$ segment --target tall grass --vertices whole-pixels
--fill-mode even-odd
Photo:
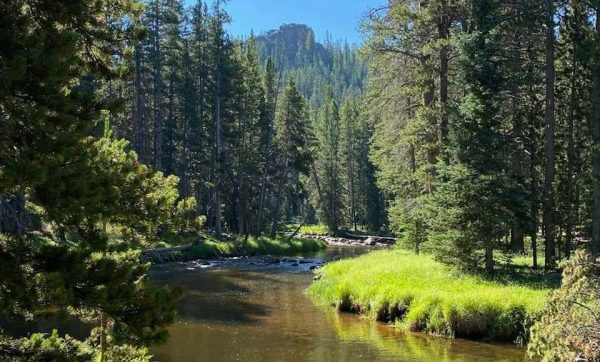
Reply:
[[[421,331],[455,337],[509,341],[527,337],[528,328],[541,310],[548,294],[548,289],[519,284],[508,284],[492,281],[476,276],[456,274],[426,255],[416,255],[400,250],[385,250],[373,252],[355,259],[344,260],[326,265],[319,273],[321,278],[309,287],[308,293],[321,303],[334,305],[340,310],[361,313],[379,320],[398,323],[412,331]]]

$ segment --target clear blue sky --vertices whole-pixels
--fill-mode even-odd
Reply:
[[[350,43],[359,43],[362,37],[358,28],[360,20],[369,9],[386,2],[386,0],[229,0],[225,8],[233,19],[227,30],[234,36],[247,36],[252,29],[257,34],[269,30],[278,28],[282,23],[299,23],[308,25],[314,29],[317,40],[323,40],[328,31],[333,40],[346,40]],[[188,5],[196,2],[193,0],[187,0]]]

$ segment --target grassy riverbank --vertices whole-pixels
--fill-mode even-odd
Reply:
[[[300,227],[299,231],[301,234],[320,235],[329,235],[329,232],[327,226],[322,224],[317,224],[313,225],[304,225]]]
[[[257,238],[251,236],[245,242],[243,237],[227,240],[217,240],[212,238],[208,238],[194,245],[189,249],[185,251],[187,257],[198,258],[206,258],[222,256],[228,257],[258,255],[285,255],[297,253],[319,251],[327,246],[323,241],[319,240],[303,238],[294,238],[290,239],[285,236],[279,236],[274,239],[263,236]]]
[[[511,341],[524,336],[531,322],[543,307],[549,290],[545,287],[486,280],[477,276],[457,275],[427,255],[416,255],[400,250],[386,250],[373,252],[355,259],[341,261],[329,264],[319,271],[321,279],[313,283],[307,292],[321,303],[335,305],[339,310],[361,313],[375,319],[397,323],[410,330],[466,338]]]

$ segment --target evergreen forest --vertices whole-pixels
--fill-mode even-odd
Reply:
[[[273,292],[299,285],[308,291],[288,296],[290,309],[301,303],[322,304],[356,314],[402,329],[458,339],[503,342],[502,347],[481,351],[484,360],[600,361],[600,0],[370,0],[357,25],[365,39],[358,45],[317,33],[307,24],[282,24],[279,28],[241,37],[229,34],[228,1],[140,0],[4,0],[0,2],[0,361],[141,361],[216,360],[208,353],[173,354],[181,324],[210,321],[218,327],[259,323],[246,315],[254,313],[263,318],[288,318],[250,304],[254,299],[240,279],[262,280]],[[365,354],[367,360],[442,358],[427,342],[406,351],[337,321],[334,340],[304,332],[302,325],[280,327],[298,331],[297,339],[313,337],[316,344],[351,339],[383,350],[378,355]],[[249,360],[261,360],[251,353],[254,346],[266,360],[352,360],[357,357],[339,345],[322,345],[332,354],[315,356],[298,345],[288,348],[287,359],[266,347],[249,343],[241,353]],[[207,301],[189,307],[191,298],[222,298],[222,273],[229,273],[229,283],[242,283],[231,294],[244,296],[218,306],[227,318],[221,321]],[[187,334],[202,347],[228,339],[208,330]],[[470,359],[479,347],[468,346],[466,356],[445,348],[447,361]],[[329,316],[299,307],[297,318],[329,321]],[[191,270],[202,275],[203,289],[185,279]],[[230,360],[226,347],[216,359]],[[164,281],[168,273],[182,278]],[[266,303],[287,303],[265,297]]]

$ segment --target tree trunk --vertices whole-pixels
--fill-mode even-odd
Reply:
[[[545,60],[546,64],[545,105],[545,168],[544,191],[544,212],[543,217],[545,241],[545,267],[552,270],[555,266],[555,239],[554,230],[555,226],[554,199],[555,153],[555,92],[554,88],[555,84],[554,45],[554,7],[553,0],[545,0],[546,33]]]
[[[105,313],[103,312],[99,312],[101,313],[100,318],[100,362],[105,362],[106,360],[107,342],[107,331],[108,319]]]
[[[214,171],[215,173],[214,197],[215,207],[215,233],[217,238],[220,238],[222,234],[222,223],[221,200],[221,182],[223,150],[222,139],[221,110],[221,72],[219,68],[217,71],[216,84],[216,96],[215,103],[216,101],[215,114],[215,146],[216,150]]]
[[[530,214],[531,230],[531,245],[533,264],[533,268],[537,269],[538,265],[537,246],[538,218],[538,207],[537,176],[536,169],[535,146],[533,140],[530,146],[530,153],[531,157],[530,162],[531,191],[532,200]]]
[[[521,225],[517,223],[512,227],[511,234],[511,252],[518,254],[524,254],[525,252],[524,239],[524,234],[523,229],[519,226]]]
[[[591,250],[593,255],[596,256],[600,254],[600,55],[595,53],[592,71],[592,114],[591,121],[593,141],[595,147],[592,148],[593,190],[592,233]],[[596,44],[600,43],[600,5],[596,9],[596,17],[595,21],[596,33]]]
[[[179,172],[181,177],[180,190],[181,196],[185,198],[189,197],[190,193],[189,180],[189,144],[190,122],[190,118],[191,116],[189,111],[186,106],[184,114],[182,148],[182,159],[180,163]],[[188,104],[188,97],[190,97],[186,88],[185,101]]]
[[[267,180],[269,160],[266,159],[261,182],[261,190],[259,200],[259,204],[257,212],[256,228],[255,226],[254,230],[254,236],[260,236],[262,232],[262,222],[264,206],[266,196]]]
[[[485,251],[485,270],[488,275],[490,275],[494,274],[494,268],[493,249],[493,245],[490,241],[486,244]]]
[[[434,79],[428,77],[425,81],[423,94],[422,95],[423,108],[428,112],[434,107],[435,97],[435,84]],[[427,159],[429,164],[432,165],[436,163],[437,154],[434,147],[427,147]],[[430,58],[429,56],[425,56],[421,58],[421,62],[423,67],[427,67],[427,64]],[[429,122],[434,123],[434,127],[437,127],[437,120],[433,117],[429,118]],[[428,184],[428,191],[431,191],[432,187],[431,182],[433,180],[429,180]],[[428,141],[434,141],[433,139]]]
[[[273,220],[270,237],[275,239],[279,223],[281,202],[283,188],[285,184],[285,179],[287,178],[288,172],[287,170],[284,170],[281,175],[279,180],[277,193],[275,207],[273,215]]]
[[[22,192],[15,192],[17,193],[1,196],[0,199],[0,233],[12,234],[17,235],[21,235],[25,233],[25,194]]]
[[[319,178],[315,167],[314,164],[314,162],[311,162],[311,172],[312,172],[315,183],[316,189],[317,187],[317,192],[319,200],[318,201],[318,205],[323,204],[323,198],[322,191]]]
[[[155,30],[154,45],[154,101],[154,154],[155,168],[161,172],[163,167],[162,162],[163,153],[162,152],[163,132],[162,107],[161,101],[162,95],[162,69],[160,39],[160,5],[158,0],[155,0],[155,7],[156,15],[154,23]]]
[[[174,164],[174,156],[173,151],[175,139],[174,141],[175,134],[174,129],[176,126],[175,111],[175,84],[176,80],[175,78],[176,74],[172,72],[169,77],[168,94],[168,110],[167,123],[165,127],[165,133],[163,141],[163,159],[162,163],[164,172],[167,174],[173,174],[175,171]]]
[[[578,68],[578,63],[574,56],[572,60],[573,64],[573,70],[571,76],[571,89],[567,131],[568,135],[567,154],[567,174],[566,189],[565,191],[567,200],[565,210],[566,215],[565,236],[565,245],[564,250],[566,259],[570,257],[573,238],[574,212],[574,206],[575,202],[574,198],[574,183],[577,181],[574,179],[575,157],[575,142],[574,127],[576,112],[575,112],[578,102],[576,89],[577,85],[576,83]],[[575,49],[576,51],[576,44],[574,44]]]
[[[135,48],[135,66],[134,89],[134,118],[133,129],[134,149],[139,154],[139,158],[142,163],[148,163],[148,156],[145,144],[145,135],[144,114],[143,100],[141,80],[142,76],[141,71],[141,51],[139,43]]]
[[[275,127],[275,118],[280,86],[282,78],[283,72],[279,71],[278,75],[276,89],[274,99],[273,106],[270,110],[269,121],[270,121],[267,140],[266,157],[262,174],[260,198],[259,199],[259,205],[257,213],[257,222],[255,230],[255,236],[260,236],[262,232],[262,221],[264,209],[264,205],[266,196],[267,185],[269,169],[271,159],[271,155],[273,140],[273,135]]]
[[[448,75],[449,53],[449,46],[445,44],[440,49],[439,55],[440,65],[440,72],[439,74],[440,88],[439,92],[440,100],[441,113],[439,129],[440,127],[440,139],[442,147],[447,143],[448,133],[448,116],[447,112],[448,92]],[[440,17],[438,20],[438,36],[443,41],[447,41],[449,37],[449,32],[450,24],[447,4],[447,0],[440,0]]]
[[[511,99],[512,127],[513,149],[511,163],[512,172],[520,182],[526,178],[525,174],[524,165],[526,158],[523,142],[523,115],[519,104],[520,94],[520,82],[517,80],[512,80],[510,85]],[[512,253],[525,254],[524,235],[524,225],[523,220],[514,220],[511,230],[511,237],[510,248]],[[516,30],[513,35],[512,52],[513,61],[511,63],[512,73],[517,74],[522,74],[522,64],[520,51],[521,47],[521,30]],[[512,12],[516,17],[520,13],[521,4],[519,0],[512,8]]]
[[[431,116],[431,111],[435,104],[435,85],[434,78],[428,77],[424,82],[424,91],[422,95],[423,107],[428,117],[428,121],[435,130],[438,127],[436,118]],[[433,193],[433,183],[435,175],[435,171],[434,166],[437,161],[437,151],[433,144],[433,143],[437,141],[437,136],[428,135],[427,143],[431,143],[426,148],[426,153],[427,161],[430,166],[426,183],[426,189],[427,193]],[[421,59],[422,66],[426,67],[431,56],[423,56]]]
[[[351,140],[348,134],[352,132],[347,131],[347,153],[348,157],[347,164],[347,169],[348,185],[350,196],[350,226],[351,224],[356,232],[356,202],[355,189],[354,160],[355,156],[352,148],[349,144]],[[346,127],[348,128],[351,126],[347,124]]]

